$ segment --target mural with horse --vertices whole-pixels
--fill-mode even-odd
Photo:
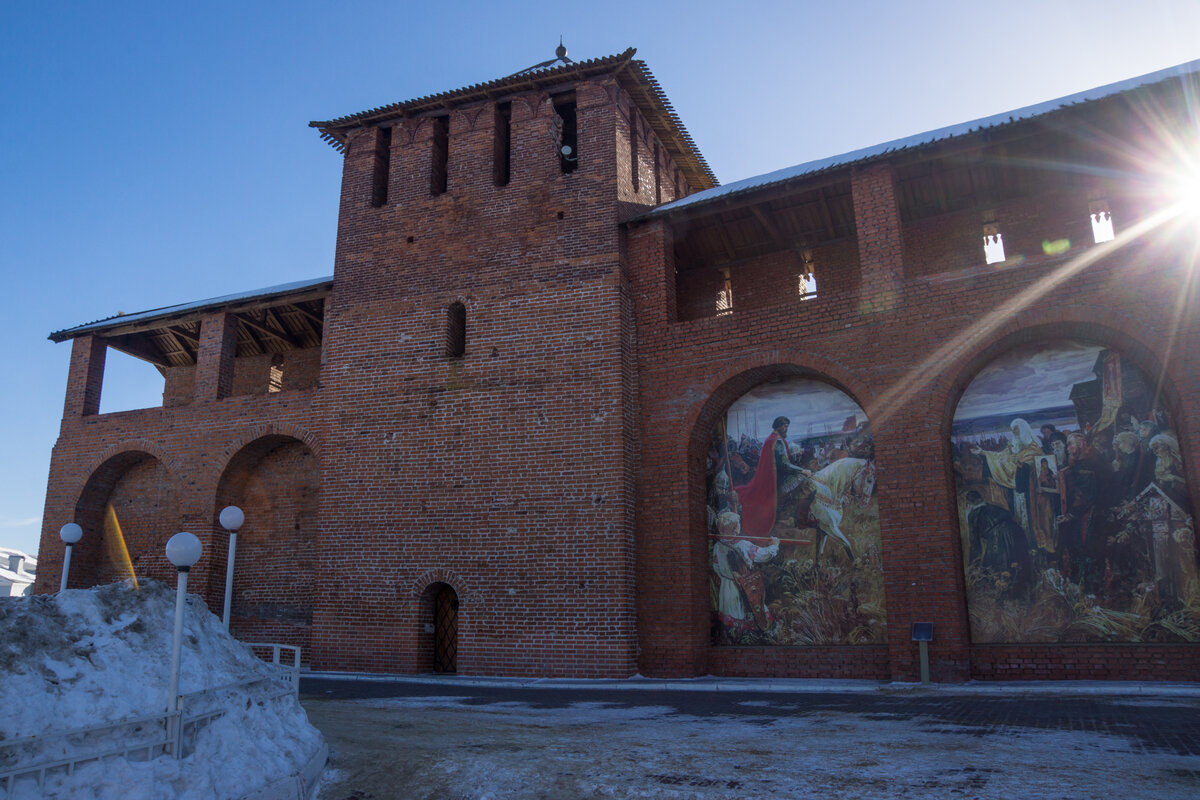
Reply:
[[[722,645],[782,645],[883,644],[887,640],[877,503],[873,498],[875,477],[873,437],[865,413],[848,395],[827,384],[807,377],[762,384],[736,400],[715,428],[707,460],[707,508],[714,643]]]

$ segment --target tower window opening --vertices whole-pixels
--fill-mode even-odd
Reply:
[[[724,316],[732,314],[733,308],[733,299],[732,292],[731,275],[729,269],[721,269],[722,288],[717,293],[715,305],[716,316]]]
[[[466,310],[464,304],[460,302],[456,302],[447,307],[446,328],[445,355],[451,358],[460,358],[465,354],[466,332]]]
[[[653,149],[654,167],[655,204],[662,204],[662,190],[660,172],[660,150],[657,140],[655,140]]]
[[[376,129],[375,150],[373,159],[371,203],[373,207],[381,207],[387,204],[391,149],[392,131],[391,127],[381,127]]]
[[[986,224],[984,228],[983,238],[984,248],[985,263],[988,264],[1000,263],[1006,260],[1005,252],[1002,237],[997,225],[993,224]]]
[[[1110,241],[1116,238],[1111,213],[1107,201],[1101,200],[1091,202],[1089,211],[1094,240],[1097,244]]]
[[[558,149],[561,170],[564,175],[576,171],[579,156],[578,149],[576,103],[574,92],[553,97],[553,103],[555,114],[553,122],[555,138]]]
[[[449,149],[449,116],[439,116],[434,119],[434,127],[432,143],[431,181],[430,186],[431,194],[438,195],[445,193],[448,187],[448,181],[447,177]]]
[[[631,117],[630,132],[630,163],[632,187],[635,194],[640,193],[640,169],[639,138],[634,120]]]
[[[504,186],[508,184],[510,179],[511,159],[511,102],[495,104],[494,125],[493,180],[495,186]]]

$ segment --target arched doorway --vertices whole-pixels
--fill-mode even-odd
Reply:
[[[433,630],[433,666],[435,672],[446,673],[455,673],[457,669],[458,615],[459,602],[457,595],[453,588],[446,584],[439,584],[433,594],[434,617]]]

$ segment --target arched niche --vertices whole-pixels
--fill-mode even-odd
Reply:
[[[967,386],[956,407],[950,437],[972,641],[976,643],[1171,642],[1200,640],[1200,600],[1193,515],[1175,418],[1152,380],[1126,352],[1079,338],[1058,337],[1019,344],[983,366]]]
[[[228,546],[228,537],[216,521],[221,509],[232,504],[242,508],[246,520],[237,534],[230,629],[237,638],[247,641],[274,642],[300,646],[303,661],[308,662],[315,591],[316,545],[319,474],[317,457],[305,443],[290,436],[270,434],[244,445],[229,461],[218,484],[213,514],[214,524],[213,557],[208,590],[215,609],[223,608]]]
[[[85,533],[73,550],[69,581],[69,588],[79,588],[125,580],[139,581],[150,578],[171,582],[175,571],[165,557],[165,544],[178,526],[176,487],[166,466],[152,454],[139,450],[128,450],[116,454],[104,461],[89,477],[76,503],[76,518]]]
[[[886,619],[877,503],[874,499],[874,440],[866,415],[855,399],[826,382],[807,376],[786,376],[757,385],[734,400],[713,427],[705,463],[705,511],[713,644],[720,646],[869,645],[886,643]]]

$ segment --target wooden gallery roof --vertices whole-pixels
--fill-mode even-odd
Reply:
[[[333,284],[333,278],[321,278],[131,314],[119,314],[106,319],[51,333],[50,341],[59,342],[85,335],[98,335],[111,347],[153,364],[160,369],[195,365],[203,317],[219,310],[230,314],[237,320],[236,356],[252,356],[321,346],[323,332],[324,306]]]

